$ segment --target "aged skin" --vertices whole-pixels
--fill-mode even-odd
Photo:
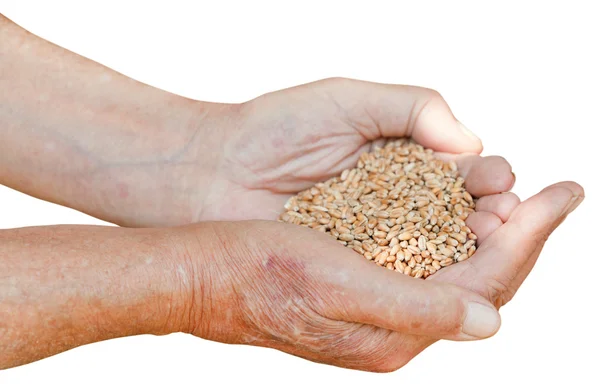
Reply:
[[[135,334],[185,332],[216,341],[271,347],[318,362],[371,371],[389,371],[397,369],[438,339],[469,340],[490,336],[499,328],[499,318],[484,319],[479,313],[472,313],[473,305],[495,314],[490,302],[499,307],[509,301],[533,266],[546,239],[553,230],[582,200],[582,189],[573,183],[561,183],[548,188],[517,207],[508,221],[483,241],[479,250],[471,259],[440,271],[429,281],[420,281],[373,265],[352,251],[340,246],[331,238],[306,228],[265,221],[210,223],[166,229],[134,229],[86,226],[61,226],[0,230],[0,369],[17,366],[87,343]]]
[[[0,183],[42,199],[65,205],[128,228],[71,226],[38,227],[0,231],[0,368],[17,366],[91,342],[143,333],[162,334],[181,331],[218,341],[271,347],[315,361],[369,371],[394,371],[438,339],[469,340],[489,337],[499,329],[498,308],[510,300],[534,265],[549,234],[583,200],[583,188],[572,182],[557,183],[523,203],[509,191],[515,181],[509,164],[502,157],[480,157],[481,142],[457,122],[444,100],[434,91],[417,87],[385,85],[342,79],[331,79],[268,94],[242,104],[221,104],[191,101],[137,82],[40,39],[0,17]],[[467,261],[445,269],[427,281],[419,281],[371,265],[330,238],[307,229],[259,219],[274,220],[287,197],[354,164],[360,153],[382,143],[384,138],[411,136],[418,142],[456,160],[469,192],[478,198],[476,209],[467,222],[479,238],[477,255]]]

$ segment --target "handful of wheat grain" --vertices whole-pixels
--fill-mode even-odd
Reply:
[[[331,235],[341,243],[379,265],[418,278],[425,278],[444,267],[468,259],[476,250],[476,236],[465,223],[466,218],[474,211],[475,205],[472,196],[465,190],[464,179],[459,176],[456,163],[443,161],[435,158],[432,151],[407,139],[398,139],[390,142],[382,148],[361,155],[356,168],[344,171],[340,176],[318,184],[289,199],[279,220],[312,228]]]

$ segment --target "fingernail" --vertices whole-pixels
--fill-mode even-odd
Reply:
[[[476,302],[472,302],[468,304],[467,314],[462,327],[462,332],[476,338],[486,338],[491,336],[496,333],[500,326],[500,317],[497,311],[494,309]]]
[[[581,203],[584,199],[584,196],[578,195],[580,196],[574,196],[571,200],[569,205],[567,208],[565,214],[564,212],[564,216],[568,215],[576,209]]]
[[[463,124],[459,121],[458,120],[458,124],[459,128],[465,135],[474,140],[481,142],[481,140]]]

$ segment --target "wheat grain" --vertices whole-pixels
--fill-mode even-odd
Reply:
[[[280,221],[308,227],[327,233],[337,239],[339,243],[352,249],[367,259],[383,267],[417,278],[425,278],[454,263],[466,260],[475,253],[477,237],[465,223],[468,216],[474,211],[475,201],[465,188],[464,179],[460,176],[455,162],[445,162],[435,158],[433,152],[407,139],[399,139],[371,152],[362,154],[355,168],[344,170],[340,176],[318,184],[289,199],[285,205],[285,212],[280,215]]]

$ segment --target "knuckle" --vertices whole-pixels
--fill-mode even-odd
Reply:
[[[399,354],[392,358],[388,358],[384,361],[381,361],[370,368],[365,369],[376,373],[389,373],[394,372],[403,367],[413,358],[407,355]]]
[[[487,280],[485,284],[486,290],[485,297],[491,302],[497,305],[499,300],[501,300],[505,294],[509,292],[509,282],[504,280],[500,278],[492,278]]]
[[[429,325],[433,325],[437,334],[444,335],[451,335],[460,331],[466,310],[463,301],[464,295],[464,291],[458,287],[450,285],[437,287],[437,293],[433,296],[434,300],[427,301],[421,308],[417,316],[420,320],[431,320]]]
[[[322,80],[322,83],[336,87],[347,84],[347,83],[351,82],[351,79],[343,77],[336,76],[334,77],[330,77]]]
[[[428,88],[418,87],[415,91],[415,95],[419,98],[414,110],[420,112],[426,107],[440,107],[447,106],[446,102],[441,93],[436,90]]]
[[[424,92],[424,94],[430,102],[431,101],[445,101],[443,97],[440,92],[434,89],[428,88],[423,88]]]
[[[537,233],[533,235],[533,240],[537,246],[536,247],[542,246],[546,243],[549,238],[551,234],[551,231],[547,230],[543,230],[543,231]]]
[[[404,365],[409,359],[402,349],[401,345],[394,344],[392,336],[392,332],[380,329],[370,326],[361,326],[350,338],[346,340],[345,345],[337,352],[338,358],[340,358],[346,366],[379,373],[395,371]]]

